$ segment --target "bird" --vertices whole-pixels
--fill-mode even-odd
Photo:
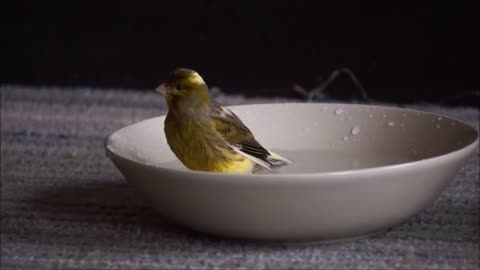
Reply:
[[[255,138],[251,131],[240,119],[236,114],[215,100],[211,94],[207,85],[202,77],[194,70],[186,68],[177,68],[167,74],[165,81],[154,90],[164,96],[168,107],[168,111],[164,121],[164,131],[167,142],[174,155],[190,170],[234,174],[247,174],[256,172],[263,169],[269,170],[290,164],[291,161],[263,147]]]

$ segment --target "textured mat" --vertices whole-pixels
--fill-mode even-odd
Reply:
[[[424,269],[474,269],[479,267],[479,151],[458,174],[438,200],[430,207],[411,219],[371,238],[333,244],[307,244],[263,243],[215,238],[165,224],[137,191],[130,187],[104,154],[104,139],[111,132],[125,125],[165,113],[165,102],[155,94],[131,91],[81,89],[29,88],[17,86],[1,86],[1,269],[18,268],[172,269],[256,268],[285,269],[399,268]],[[417,104],[406,107],[441,113],[462,119],[478,128],[479,108],[451,108]],[[227,105],[245,103],[260,103],[286,101],[285,99],[245,99],[241,97],[220,96],[219,100]]]

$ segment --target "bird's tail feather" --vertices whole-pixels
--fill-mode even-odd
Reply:
[[[282,166],[290,164],[293,162],[271,151],[269,151],[269,155],[270,154],[267,158],[267,162],[271,164],[273,166]]]
[[[293,162],[271,151],[267,150],[269,155],[265,158],[262,158],[256,157],[242,151],[242,149],[237,146],[233,145],[229,145],[231,149],[232,149],[237,153],[244,156],[249,159],[256,163],[258,165],[270,171],[272,170],[272,167],[278,167],[290,164]]]

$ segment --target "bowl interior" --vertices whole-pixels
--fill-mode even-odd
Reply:
[[[391,107],[345,104],[290,103],[282,104],[243,105],[230,107],[250,129],[263,146],[280,154],[293,161],[294,164],[278,169],[275,173],[308,173],[342,171],[400,164],[440,156],[465,147],[475,142],[478,137],[477,131],[463,122],[437,114]],[[181,170],[187,170],[171,151],[166,141],[163,129],[164,116],[140,122],[116,131],[107,140],[107,149],[124,158],[159,167]]]

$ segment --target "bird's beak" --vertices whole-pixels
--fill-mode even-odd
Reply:
[[[162,83],[162,84],[158,86],[155,90],[157,92],[164,96],[167,94],[167,86],[166,88],[165,83]]]

